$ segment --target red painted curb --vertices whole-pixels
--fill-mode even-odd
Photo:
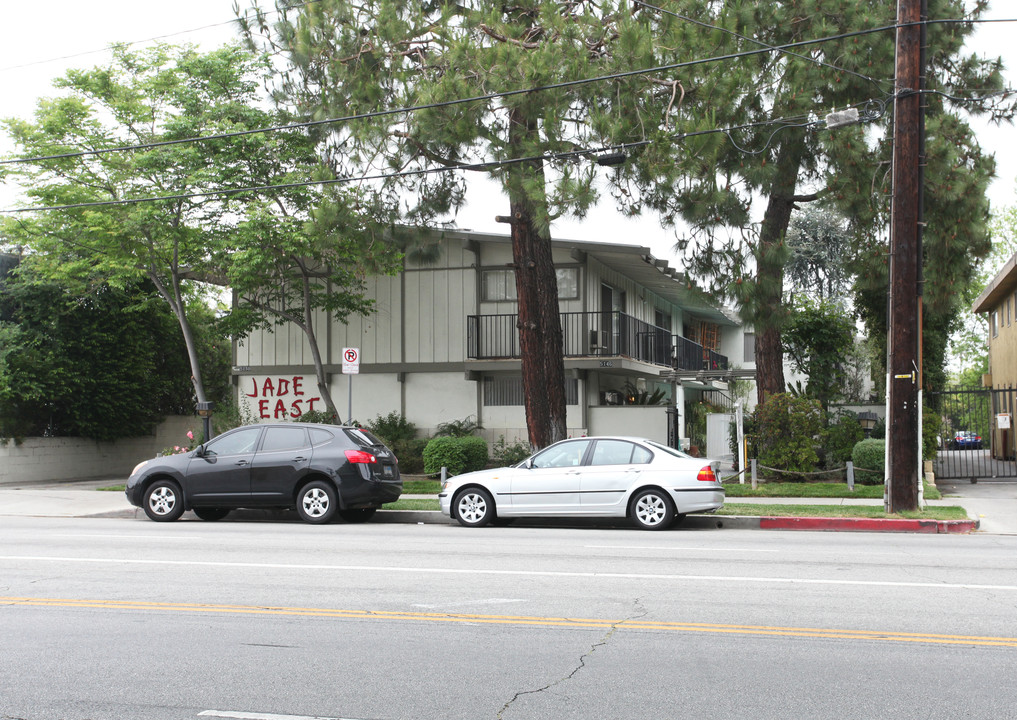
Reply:
[[[948,533],[970,533],[978,527],[977,521],[949,521],[896,519],[805,517],[760,517],[760,529],[839,531],[880,532],[904,532],[929,534]]]

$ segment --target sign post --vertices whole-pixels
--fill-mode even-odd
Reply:
[[[359,348],[352,348],[348,347],[343,349],[342,354],[342,373],[349,376],[348,393],[348,402],[347,423],[352,423],[352,375],[359,374],[360,360]]]

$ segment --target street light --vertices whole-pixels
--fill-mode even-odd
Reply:
[[[214,407],[214,401],[197,402],[197,414],[201,417],[203,422],[204,442],[207,442],[212,439],[211,432],[211,419]]]
[[[868,411],[865,411],[858,413],[857,418],[862,427],[866,438],[869,438],[875,425],[878,420],[878,415],[874,412]]]

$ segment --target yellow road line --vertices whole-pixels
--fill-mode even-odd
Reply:
[[[0,605],[17,606],[52,607],[263,615],[411,621],[422,621],[555,627],[600,628],[616,628],[620,630],[641,630],[798,637],[932,643],[939,644],[1017,647],[1017,638],[825,628],[675,622],[625,619],[621,620],[580,618],[421,612],[411,612],[214,604],[54,598],[8,597],[0,596]]]

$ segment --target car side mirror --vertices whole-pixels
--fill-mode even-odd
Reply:
[[[199,444],[194,451],[196,457],[205,457],[205,448],[204,444]]]

